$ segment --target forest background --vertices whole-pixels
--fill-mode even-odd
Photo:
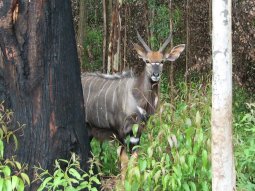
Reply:
[[[13,87],[15,93],[6,95],[12,98],[14,108],[18,109],[18,119],[25,119],[27,128],[22,125],[12,131],[13,117],[13,112],[5,108],[5,104],[0,105],[1,117],[0,140],[0,187],[4,190],[34,190],[33,185],[41,190],[81,190],[85,188],[96,191],[96,185],[100,185],[105,190],[128,190],[211,190],[211,164],[210,160],[211,150],[211,107],[212,57],[211,33],[212,29],[211,0],[200,1],[196,0],[177,1],[157,0],[138,1],[134,0],[88,0],[84,1],[72,0],[72,10],[79,60],[82,72],[89,72],[100,71],[106,73],[114,73],[131,69],[138,75],[142,70],[145,64],[137,57],[132,45],[138,41],[136,32],[137,30],[153,50],[157,50],[167,37],[172,33],[172,41],[169,47],[182,43],[186,43],[186,51],[177,62],[165,64],[161,84],[161,91],[160,96],[161,104],[157,113],[151,117],[142,136],[138,159],[130,158],[125,181],[123,186],[119,180],[120,170],[118,166],[118,142],[108,142],[103,144],[103,151],[100,150],[100,142],[92,141],[92,151],[91,166],[87,166],[86,172],[82,170],[80,160],[73,153],[70,160],[61,158],[51,165],[52,161],[55,157],[70,155],[69,150],[75,150],[77,144],[81,139],[73,139],[73,126],[79,127],[83,122],[70,125],[71,122],[82,120],[82,109],[77,101],[68,93],[73,87],[73,81],[79,81],[79,71],[75,66],[76,58],[75,47],[68,44],[74,45],[74,39],[61,37],[57,38],[60,32],[55,27],[65,28],[65,34],[73,34],[69,27],[72,19],[65,21],[61,19],[68,18],[69,3],[55,2],[48,3],[46,9],[38,9],[38,15],[46,16],[45,22],[49,28],[46,33],[41,33],[36,42],[34,34],[26,30],[22,34],[25,42],[38,43],[39,47],[43,45],[41,40],[46,38],[45,52],[35,51],[39,55],[43,52],[43,62],[33,59],[26,60],[26,51],[22,52],[24,62],[32,63],[30,72],[28,65],[20,70],[15,70],[16,65],[3,65],[5,60],[0,59],[4,71],[1,75],[1,82],[7,80]],[[254,139],[255,129],[255,100],[254,96],[255,88],[255,2],[251,0],[235,0],[232,5],[233,21],[232,31],[233,39],[233,115],[234,151],[237,180],[237,190],[255,190],[255,143]],[[38,87],[24,93],[29,97],[16,96],[17,91],[15,82],[8,81],[6,73],[25,75],[29,79],[13,78],[22,82],[33,81],[34,77],[44,77],[31,84]],[[48,149],[37,150],[38,154],[33,158],[34,153],[28,153],[33,149],[31,142],[26,140],[27,134],[38,141],[33,146],[47,145]],[[1,44],[10,44],[8,33],[12,34],[12,30],[7,31],[2,27],[2,34],[8,36]],[[30,110],[35,102],[37,114],[31,123]],[[50,153],[41,165],[33,166],[38,158],[41,159],[46,153]],[[19,17],[16,25],[17,29],[24,29],[20,23],[26,21],[26,17]],[[50,86],[50,95],[51,107],[48,108],[47,91]],[[83,154],[87,156],[87,145],[83,144]],[[49,9],[53,13],[61,13],[61,18],[47,12]],[[60,130],[54,132],[56,118],[56,124],[60,124]],[[42,132],[46,135],[45,139],[37,139],[37,135],[42,136]],[[17,158],[23,160],[18,162],[13,155],[17,148]],[[33,16],[33,7],[27,6],[29,11]],[[30,22],[36,22],[36,17],[31,16]],[[4,83],[0,86],[4,93],[6,87]],[[20,129],[26,136],[19,137]],[[79,92],[79,82],[74,89]],[[27,15],[23,8],[20,15]],[[23,161],[30,161],[32,164],[23,164]],[[45,67],[46,74],[41,70],[41,66]],[[37,119],[47,123],[36,123]],[[32,103],[29,96],[35,96]],[[66,59],[75,64],[67,64]],[[38,107],[37,103],[43,103],[42,107]],[[46,128],[49,121],[50,132]],[[95,166],[99,174],[94,174]],[[43,165],[52,169],[43,169]],[[82,99],[80,94],[75,99]],[[63,80],[63,76],[71,77]],[[46,115],[42,115],[42,111],[46,111]],[[24,115],[24,109],[29,116]],[[61,168],[64,162],[65,169]],[[37,23],[39,27],[45,26]],[[30,29],[36,31],[37,27]],[[21,73],[24,68],[26,73]],[[12,60],[14,64],[19,62]],[[23,91],[21,85],[21,96]],[[82,142],[87,143],[88,139]],[[66,15],[63,10],[67,10]],[[66,49],[69,54],[65,54]],[[51,39],[55,42],[50,43]],[[49,23],[47,18],[51,19]]]

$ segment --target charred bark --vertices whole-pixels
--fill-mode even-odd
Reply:
[[[70,1],[62,1],[58,0],[46,1],[41,1],[5,0],[0,5],[0,86],[1,84],[0,98],[5,100],[7,104],[14,112],[16,121],[26,125],[19,140],[19,148],[15,154],[18,160],[28,164],[30,176],[33,180],[34,174],[33,166],[40,164],[43,168],[52,169],[54,160],[58,158],[68,158],[71,151],[77,151],[80,155],[85,168],[89,150],[87,132],[85,127],[83,101],[79,67],[75,41],[75,37],[73,28]],[[6,149],[8,157],[14,155],[14,151],[10,148]],[[33,185],[30,190],[35,190],[36,185]]]

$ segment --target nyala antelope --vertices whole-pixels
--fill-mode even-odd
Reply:
[[[158,51],[152,51],[138,33],[138,39],[142,45],[134,44],[134,48],[139,56],[146,63],[143,71],[139,76],[134,77],[131,72],[126,72],[119,75],[117,74],[112,75],[92,73],[86,73],[82,75],[82,83],[85,107],[85,112],[86,124],[89,130],[89,134],[91,138],[94,137],[102,141],[113,137],[113,135],[125,146],[125,139],[129,134],[130,138],[130,147],[131,149],[140,142],[141,133],[145,123],[147,120],[149,115],[154,114],[158,104],[158,100],[159,82],[163,67],[163,63],[167,61],[174,61],[178,58],[185,48],[184,44],[179,45],[166,52],[164,50],[170,42],[170,35],[165,41]],[[136,136],[132,132],[132,126],[135,124],[140,124]],[[126,158],[125,149],[122,149],[121,154],[121,158]]]

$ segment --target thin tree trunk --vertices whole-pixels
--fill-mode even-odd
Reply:
[[[94,0],[94,25],[96,26],[98,23],[98,7],[99,1],[98,0]]]
[[[108,60],[110,52],[109,52],[111,44],[110,45],[111,41],[111,36],[112,20],[112,16],[114,11],[113,10],[113,4],[114,0],[110,0],[108,1],[107,12],[108,10],[107,15],[107,44],[106,42],[107,48],[106,46],[107,50],[107,55],[106,53],[107,60],[107,73],[110,73],[111,71],[111,66],[112,68],[111,61],[112,60]]]
[[[172,106],[171,109],[172,117],[171,115],[172,121],[174,116],[173,110],[174,106],[174,95],[175,97],[174,93],[175,89],[174,91],[174,66],[172,61],[169,68],[170,68],[169,74],[170,88],[169,97],[170,95],[170,102]],[[171,39],[170,44],[172,50],[173,47],[173,16],[172,11],[173,13],[172,4],[172,0],[169,0],[169,16],[170,20],[169,18],[170,24],[169,22]]]
[[[190,41],[190,0],[186,0],[186,48],[185,46],[186,50],[186,58],[185,75],[185,80],[186,88],[188,88],[188,66],[190,55],[190,47],[189,49]]]
[[[102,58],[103,62],[103,73],[107,72],[106,71],[107,65],[106,60],[107,62],[107,55],[106,57],[107,53],[107,2],[108,2],[107,0],[103,0],[103,22],[104,20],[103,27],[104,32],[103,35],[103,60]]]
[[[116,0],[114,10],[112,14],[111,28],[109,44],[108,55],[108,66],[107,73],[116,72],[120,71],[119,70],[119,65],[121,65],[120,61],[120,57],[121,33],[121,21],[120,12],[121,4],[121,0]]]
[[[145,19],[145,25],[146,35],[149,43],[149,40],[151,36],[150,37],[150,33],[149,24],[150,26],[149,19],[148,2],[149,1],[145,0],[144,3],[145,11],[144,9]]]
[[[232,39],[231,34],[232,30],[231,15],[231,0],[214,0],[212,6],[212,17],[213,21],[212,36],[213,75],[212,92],[212,166],[212,191],[231,191],[235,190],[235,179],[232,135]]]
[[[86,0],[82,0],[80,1],[79,10],[79,15],[78,32],[78,39],[77,45],[78,49],[78,53],[80,64],[83,65],[84,53],[84,43],[86,35],[87,16],[86,11]]]
[[[154,27],[154,22],[155,10],[154,5],[151,11],[151,12],[150,16],[151,15],[150,19],[151,23],[149,25]],[[154,37],[154,28],[151,27],[150,30],[150,36],[151,38]],[[149,41],[151,42],[148,41],[148,42],[149,46],[153,48],[154,46],[153,41]]]
[[[118,0],[117,15],[118,15],[117,22],[118,22],[116,28],[117,32],[116,30],[117,36],[116,35],[117,44],[117,51],[115,55],[114,64],[114,70],[116,71],[120,71],[121,65],[122,65],[121,54],[121,31],[122,25],[121,14],[122,0]]]
[[[52,170],[55,158],[68,158],[71,151],[79,152],[83,162],[82,165],[85,167],[89,152],[89,146],[87,133],[85,126],[83,100],[79,66],[72,20],[71,8],[70,1],[33,1],[17,4],[17,0],[9,0],[0,5],[0,43],[2,55],[0,53],[0,83],[3,87],[0,97],[5,99],[7,106],[11,108],[14,112],[15,121],[19,121],[22,124],[26,124],[23,134],[19,139],[19,149],[15,153],[18,161],[29,164],[29,174],[32,180],[35,174],[33,166],[39,164],[44,168]],[[19,6],[20,11],[16,20],[12,20],[12,12],[15,8],[15,6]],[[6,148],[7,156],[13,156],[14,152],[12,148]],[[36,184],[29,189],[36,190]]]
[[[129,4],[127,3],[126,2],[125,9],[125,18],[124,16],[125,20],[124,33],[124,37],[123,41],[124,40],[123,55],[123,66],[122,70],[125,69],[126,69],[127,63],[127,57],[126,59],[127,51],[127,35],[128,19],[130,17],[126,17],[128,16],[128,8]]]

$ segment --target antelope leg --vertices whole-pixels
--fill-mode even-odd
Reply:
[[[120,155],[121,171],[121,178],[123,185],[124,183],[127,170],[128,163],[129,159],[127,154],[126,152],[126,148],[123,146],[122,146]]]

